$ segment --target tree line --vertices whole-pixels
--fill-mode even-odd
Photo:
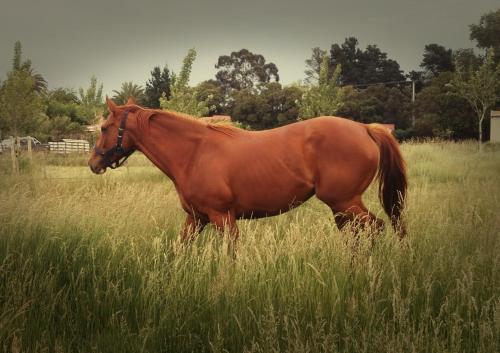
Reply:
[[[476,43],[477,51],[472,48],[453,50],[436,43],[425,45],[419,69],[405,74],[396,60],[392,59],[375,44],[360,48],[358,38],[348,37],[341,43],[333,43],[329,49],[313,48],[310,57],[305,60],[304,81],[282,86],[277,65],[267,61],[263,55],[244,49],[220,56],[215,64],[217,71],[214,78],[202,82],[195,86],[189,86],[191,69],[196,57],[195,49],[189,50],[178,73],[171,71],[167,65],[154,67],[144,85],[125,81],[119,89],[113,90],[113,99],[119,104],[124,104],[130,96],[139,104],[150,108],[175,110],[196,116],[230,115],[235,123],[247,129],[267,129],[322,115],[336,115],[367,123],[390,123],[396,125],[398,138],[433,137],[456,139],[481,138],[482,127],[490,109],[499,103],[500,77],[500,9],[481,16],[479,23],[470,26],[470,39]],[[90,80],[89,87],[76,90],[64,88],[48,89],[47,83],[41,74],[35,71],[30,60],[23,60],[21,43],[16,41],[11,71],[0,85],[0,137],[32,134],[43,140],[80,135],[84,125],[95,123],[106,113],[102,95],[103,87],[94,76]],[[415,103],[412,102],[412,82],[415,83]]]

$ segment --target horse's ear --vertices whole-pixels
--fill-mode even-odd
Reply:
[[[116,104],[110,99],[109,99],[107,95],[106,96],[106,103],[110,112],[114,114],[116,112],[117,108]]]
[[[134,97],[129,97],[126,103],[126,105],[135,105],[136,103],[134,99],[132,98]]]

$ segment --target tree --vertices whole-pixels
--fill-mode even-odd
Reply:
[[[64,103],[71,103],[78,104],[79,102],[77,94],[75,90],[67,88],[59,87],[47,92],[47,97],[53,100]]]
[[[306,66],[306,70],[304,71],[306,76],[305,80],[306,84],[314,84],[318,82],[320,72],[321,64],[326,54],[326,51],[319,48],[320,47],[316,47],[312,49],[312,53],[310,58],[305,60]]]
[[[456,74],[452,81],[452,84],[458,94],[468,102],[476,113],[478,121],[479,139],[478,138],[480,152],[482,149],[482,125],[484,120],[489,114],[490,110],[500,98],[500,64],[495,64],[494,58],[495,52],[492,47],[487,53],[483,63],[478,70],[472,72],[458,65]]]
[[[387,58],[387,53],[382,52],[376,45],[368,45],[364,51],[358,48],[358,40],[354,37],[348,37],[341,45],[333,44],[330,50],[330,76],[337,66],[341,65],[342,69],[342,73],[340,77],[340,84],[345,85],[352,85],[376,83],[384,82],[401,81],[405,79],[398,63],[394,60]]]
[[[402,89],[399,87],[389,87],[383,84],[370,86],[364,89],[355,89],[349,86],[344,88],[343,99],[343,103],[338,113],[341,116],[365,123],[380,123],[395,124],[398,129],[406,129],[410,126],[411,111],[410,92],[408,88]]]
[[[16,41],[14,45],[14,53],[12,69],[15,70],[19,70],[21,69],[22,51],[21,41]]]
[[[253,53],[246,49],[241,49],[240,51],[234,52],[229,55],[224,55],[219,57],[215,68],[220,70],[216,74],[216,80],[220,82],[227,94],[232,90],[238,90],[257,87],[258,85],[270,82],[274,79],[275,83],[279,81],[278,68],[274,63],[266,63],[265,59],[262,55]]]
[[[343,90],[340,86],[339,83],[341,75],[341,65],[336,66],[335,70],[331,76],[329,72],[329,63],[330,59],[328,55],[325,55],[322,62],[318,82],[316,85],[309,86],[304,93],[299,110],[299,119],[306,119],[323,115],[335,115],[339,110],[343,103]]]
[[[13,70],[8,74],[7,79],[3,84],[0,97],[0,128],[3,132],[16,137],[27,134],[36,134],[46,119],[43,113],[43,103],[41,98],[34,89],[34,79],[25,70]]]
[[[230,110],[232,119],[243,124],[248,126],[252,129],[260,130],[266,128],[267,123],[263,121],[270,109],[266,104],[264,98],[256,91],[249,88],[238,90],[231,91],[231,106]]]
[[[266,115],[265,123],[266,128],[270,128],[284,125],[298,121],[299,113],[299,105],[303,92],[300,86],[294,85],[284,87],[280,84],[276,82],[265,84],[260,93],[269,108],[269,112]]]
[[[298,103],[302,95],[301,87],[295,86],[282,87],[278,82],[271,82],[263,85],[260,90],[246,88],[238,91],[234,90],[231,94],[231,102],[229,111],[234,121],[238,122],[253,129],[257,130],[268,129],[298,121]]]
[[[210,116],[220,114],[222,114],[227,104],[224,93],[223,89],[219,81],[211,80],[206,80],[198,84],[195,89],[196,98],[198,102],[206,102],[209,110],[207,114]]]
[[[455,50],[453,54],[454,66],[458,66],[462,68],[462,71],[467,72],[471,72],[477,70],[481,66],[482,62],[482,58],[474,53],[473,49],[467,48],[469,49],[461,49]]]
[[[440,72],[454,72],[453,53],[451,49],[447,49],[443,46],[436,44],[428,44],[425,45],[422,63],[420,65],[425,71],[428,77],[433,77],[437,76]]]
[[[144,93],[144,89],[139,85],[132,83],[134,82],[128,81],[130,82],[123,82],[120,90],[113,90],[114,94],[113,99],[117,104],[122,105],[127,102],[129,98],[132,98],[136,103],[140,105],[144,104],[146,97]]]
[[[83,88],[79,88],[79,99],[81,106],[81,114],[84,118],[86,123],[93,123],[102,117],[103,109],[103,100],[102,96],[103,86],[102,84],[97,87],[97,79],[95,76],[91,76],[90,85],[86,92]]]
[[[71,122],[75,122],[82,125],[88,122],[84,113],[84,109],[80,106],[78,97],[73,89],[57,88],[47,92],[47,93],[44,97],[44,103],[46,107],[45,114],[51,119],[58,117],[65,117],[69,118]]]
[[[33,78],[33,86],[36,92],[40,93],[44,93],[47,89],[47,82],[42,75],[36,72],[32,66],[32,63],[29,59],[23,62],[22,61],[22,47],[20,41],[16,41],[14,47],[14,54],[13,61],[12,70],[15,71],[21,70],[26,72],[30,76]]]
[[[474,117],[474,113],[465,99],[454,93],[450,83],[455,74],[451,72],[443,72],[434,77],[424,89],[417,94],[414,110],[416,120],[415,125],[412,129],[412,134],[417,137],[433,137],[457,139],[471,139],[477,136],[477,128]]]
[[[494,59],[495,63],[500,63],[500,9],[497,10],[490,12],[481,16],[479,24],[474,24],[470,25],[470,39],[476,41],[478,47],[484,49],[493,48],[494,54]]]
[[[154,67],[151,73],[151,78],[146,82],[145,95],[145,105],[149,107],[155,109],[160,108],[160,98],[164,97],[169,100],[170,96],[170,73],[168,67],[165,65],[162,71],[159,66]]]
[[[209,110],[206,101],[198,101],[195,90],[188,85],[193,63],[196,57],[196,52],[194,48],[191,48],[188,52],[183,61],[183,64],[180,73],[177,75],[172,75],[170,89],[171,94],[170,98],[162,97],[160,99],[160,105],[162,109],[172,110],[199,117],[208,115]]]

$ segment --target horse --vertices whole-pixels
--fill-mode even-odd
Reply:
[[[314,195],[331,208],[336,225],[342,230],[346,224],[358,224],[383,229],[385,223],[368,210],[362,201],[362,195],[375,178],[379,180],[379,199],[397,234],[403,238],[407,232],[402,217],[407,187],[406,165],[396,140],[385,127],[375,124],[365,124],[337,117],[318,117],[263,131],[249,131],[230,126],[211,124],[181,113],[140,107],[131,100],[119,106],[106,96],[109,115],[101,127],[101,133],[87,163],[94,174],[103,174],[108,167],[117,168],[137,149],[173,181],[186,217],[180,236],[183,243],[189,243],[210,222],[219,232],[229,231],[231,241],[228,243],[234,248],[239,235],[236,219],[253,219],[278,215],[300,205]]]

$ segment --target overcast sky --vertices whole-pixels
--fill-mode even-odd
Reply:
[[[0,79],[4,79],[11,66],[14,42],[19,39],[22,43],[24,58],[31,58],[35,69],[43,75],[51,88],[62,86],[70,88],[87,87],[91,76],[95,75],[104,85],[104,92],[110,93],[125,81],[133,81],[144,86],[154,66],[168,64],[169,68],[178,71],[183,57],[192,46],[198,51],[191,78],[191,85],[212,78],[216,72],[214,66],[219,56],[244,48],[261,55],[278,66],[281,82],[290,83],[304,78],[304,60],[310,56],[311,48],[317,46],[327,49],[334,43],[339,43],[349,36],[357,36],[363,49],[368,44],[376,44],[392,58],[398,61],[405,72],[418,68],[425,43],[437,43],[454,49],[475,46],[469,39],[469,25],[478,22],[481,15],[499,7],[498,0],[277,0],[184,0],[180,1],[158,0],[31,0],[0,0]]]

